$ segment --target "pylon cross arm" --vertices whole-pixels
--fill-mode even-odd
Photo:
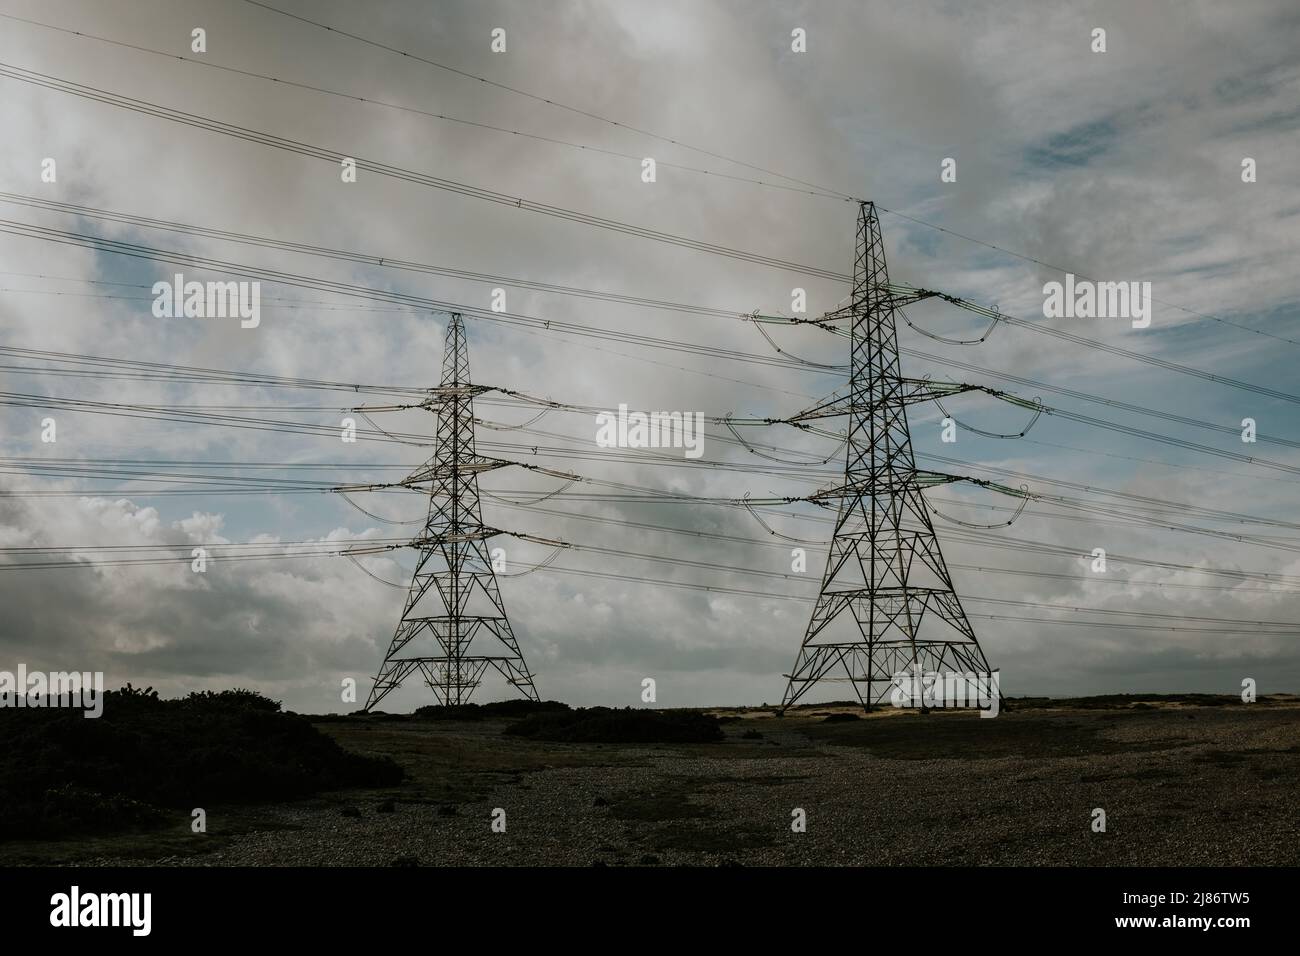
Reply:
[[[885,291],[880,292],[875,306],[880,309],[895,309],[934,297],[942,297],[942,293],[908,286],[890,284]],[[852,318],[862,310],[856,305],[851,303],[843,307],[823,314],[818,319],[810,320],[809,325]]]
[[[803,499],[813,503],[825,503],[841,499],[883,494],[898,494],[955,482],[973,480],[962,476],[950,475],[945,473],[916,470],[905,476],[887,476],[869,481],[852,482],[816,492]]]
[[[477,474],[508,466],[511,462],[492,459],[474,459],[464,458],[454,462],[427,466],[416,471],[399,484],[412,488],[419,488],[420,483],[449,478],[455,475]]]
[[[899,385],[885,399],[875,402],[854,401],[851,395],[834,399],[797,413],[782,421],[793,426],[800,422],[841,416],[854,413],[870,414],[878,407],[915,404],[940,398],[972,391],[989,391],[981,386],[953,383],[938,383],[924,379],[898,378],[893,380]]]
[[[434,549],[446,544],[471,541],[484,540],[503,533],[496,529],[484,526],[480,526],[453,533],[447,533],[434,536],[423,536],[413,539],[408,546],[422,550]]]
[[[901,378],[897,380],[902,387],[897,397],[890,400],[907,404],[914,404],[973,391],[987,391],[983,386],[957,383],[939,383],[924,379]]]
[[[788,424],[795,424],[799,422],[846,415],[852,410],[853,406],[848,397],[840,397],[797,413],[782,421]]]

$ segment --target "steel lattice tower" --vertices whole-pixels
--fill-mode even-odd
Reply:
[[[987,661],[952,585],[921,490],[923,486],[953,480],[951,476],[916,470],[908,429],[906,405],[951,392],[947,386],[901,377],[894,309],[923,295],[905,298],[890,291],[879,221],[873,202],[860,204],[851,302],[843,317],[851,319],[851,393],[812,412],[809,417],[848,416],[846,469],[844,485],[819,497],[839,499],[837,519],[819,595],[783,698],[782,710],[794,704],[819,680],[848,680],[868,711],[887,696],[895,674],[934,672],[989,672]]]
[[[488,548],[488,539],[498,532],[482,524],[478,474],[506,463],[475,454],[473,396],[488,389],[471,385],[466,341],[460,314],[453,314],[447,330],[441,385],[423,405],[438,415],[433,456],[406,481],[416,488],[428,481],[429,507],[423,533],[412,543],[420,552],[402,615],[365,707],[368,712],[417,668],[441,705],[466,704],[489,664],[526,697],[537,701],[538,694],[507,617]]]

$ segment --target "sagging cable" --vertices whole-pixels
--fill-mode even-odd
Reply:
[[[748,492],[742,500],[742,505],[755,521],[771,535],[786,541],[794,543],[821,546],[826,546],[830,542],[797,538],[780,533],[766,523],[749,502]]]
[[[366,422],[373,428],[394,442],[416,447],[432,447],[434,443],[413,441],[405,439],[399,438],[380,426],[364,411],[356,410]]]
[[[405,520],[399,520],[386,518],[373,513],[364,508],[359,505],[344,491],[336,489],[336,492],[349,504],[358,511],[375,520],[390,525],[413,525],[425,522],[424,518]]]
[[[554,490],[532,500],[521,500],[511,499],[480,489],[480,494],[499,502],[512,505],[529,506],[539,504],[565,492],[580,479],[575,478],[567,481]]]
[[[910,328],[922,335],[935,341],[950,345],[963,346],[981,344],[985,342],[991,335],[1003,318],[1003,314],[995,310],[993,321],[977,339],[955,339],[944,337],[921,328],[911,321],[901,307],[895,310]]]
[[[739,444],[752,454],[764,459],[779,463],[796,466],[811,465],[823,465],[829,463],[839,452],[838,447],[825,458],[819,460],[815,459],[805,460],[790,460],[767,454],[758,450],[744,439],[733,425],[730,416],[724,416],[722,422],[727,429]]]
[[[968,522],[943,514],[922,496],[928,508],[937,516],[946,521],[966,528],[980,530],[993,530],[1010,526],[1020,517],[1032,497],[1027,486],[1021,485],[1019,490],[993,482],[972,478],[958,478],[954,480],[966,480],[981,487],[987,488],[1022,499],[1015,511],[1007,521],[993,524],[982,524]]]
[[[759,332],[774,351],[791,360],[808,367],[831,371],[848,372],[850,365],[820,363],[797,356],[781,348],[764,329],[757,312],[743,316],[744,318],[751,321]]]
[[[1031,407],[1035,410],[1033,416],[1020,432],[1011,434],[996,433],[980,429],[962,422],[947,412],[937,396],[932,399],[942,415],[964,430],[984,437],[996,439],[1016,439],[1023,438],[1032,428],[1044,412],[1044,408],[1040,397],[1036,396],[1033,404],[1026,403],[1025,400],[1012,397],[993,389],[979,388],[993,396],[1023,407]]]
[[[473,420],[475,424],[499,431],[510,431],[527,429],[539,421],[555,409],[552,407],[545,407],[537,415],[525,422],[514,425],[505,425],[500,423],[496,423],[475,417]]]
[[[566,546],[557,546],[548,557],[524,571],[512,572],[495,572],[498,578],[504,577],[511,578],[524,576],[546,568],[550,566]]]
[[[378,582],[391,588],[405,591],[409,589],[409,585],[391,582],[375,574],[366,568],[357,560],[355,556],[347,552],[340,553],[365,574]]]

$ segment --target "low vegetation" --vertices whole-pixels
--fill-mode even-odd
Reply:
[[[356,786],[389,786],[402,780],[403,770],[389,758],[363,756],[345,750],[301,716],[282,712],[279,703],[247,690],[194,693],[180,699],[162,699],[151,689],[126,688],[105,694],[102,717],[87,720],[79,709],[0,708],[0,839],[40,837],[147,826],[176,811],[222,804],[249,804],[299,798],[321,791]]]
[[[427,705],[417,708],[412,716],[417,719],[438,720],[451,720],[518,719],[541,713],[554,713],[571,711],[569,705],[555,701],[534,701],[520,698],[480,704],[472,703],[457,705]]]
[[[656,711],[644,709],[593,707],[534,713],[507,727],[504,733],[537,740],[590,743],[704,743],[720,741],[725,736],[718,719],[712,715],[691,711]]]

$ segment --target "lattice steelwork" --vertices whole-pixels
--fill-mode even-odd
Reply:
[[[434,451],[429,461],[406,481],[413,488],[428,482],[430,500],[425,528],[413,544],[420,552],[402,615],[365,707],[369,711],[417,669],[442,705],[466,704],[490,665],[527,698],[538,700],[537,691],[508,620],[492,564],[488,541],[497,532],[482,525],[478,475],[506,463],[477,456],[475,449],[473,396],[488,389],[471,385],[467,349],[461,316],[453,313],[447,331],[441,385],[423,405],[438,415]]]
[[[794,704],[819,680],[848,681],[867,710],[887,697],[895,674],[921,672],[989,672],[987,661],[953,587],[920,489],[955,478],[916,469],[908,431],[906,405],[951,393],[952,387],[901,377],[894,314],[897,307],[924,295],[907,298],[890,293],[879,220],[873,203],[866,202],[859,209],[852,302],[843,316],[852,320],[851,394],[807,413],[806,417],[848,416],[846,472],[843,486],[817,496],[822,500],[838,499],[837,521],[820,592],[783,698],[782,710]]]

